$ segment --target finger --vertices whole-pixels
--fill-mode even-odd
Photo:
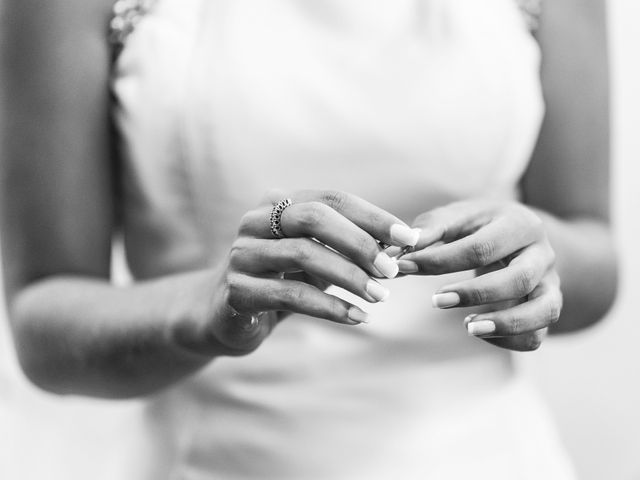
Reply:
[[[241,274],[232,274],[228,280],[228,286],[227,303],[235,310],[240,313],[270,311],[288,311],[324,319],[338,323],[350,325],[356,325],[367,322],[367,313],[357,307],[337,297],[325,293],[315,287],[305,283],[284,279],[262,278]]]
[[[318,277],[312,275],[306,272],[301,271],[299,272],[285,273],[283,278],[296,281],[307,283],[323,291],[330,287],[331,283],[325,280]]]
[[[547,332],[546,328],[537,331],[510,337],[484,338],[483,340],[496,346],[514,351],[524,352],[537,350],[546,336]]]
[[[398,218],[385,210],[355,195],[343,192],[332,190],[318,191],[309,190],[296,193],[294,201],[318,201],[328,206],[353,222],[376,239],[387,245],[406,246],[414,246],[418,240],[419,230],[411,228]]]
[[[449,242],[472,233],[491,220],[495,211],[496,204],[488,201],[460,201],[436,208],[422,214],[415,219],[411,226],[420,229],[420,236],[414,250],[420,250],[438,241]]]
[[[395,216],[383,209],[355,195],[333,190],[303,190],[291,193],[289,197],[294,205],[300,203],[319,202],[333,209],[378,240],[388,245],[407,246],[414,246],[418,240],[419,230],[411,228]],[[281,191],[276,190],[266,194],[269,201],[269,208],[285,197]],[[262,219],[263,225],[263,231],[268,225],[268,216]],[[270,235],[263,235],[267,239]]]
[[[553,263],[555,255],[548,244],[536,243],[522,250],[520,254],[511,260],[505,268],[494,270],[471,279],[441,288],[434,295],[432,299],[434,307],[440,308],[463,307],[481,305],[526,297],[531,293],[540,282]]]
[[[295,203],[284,210],[281,217],[281,229],[287,237],[309,237],[314,238],[351,259],[355,263],[374,275],[392,278],[396,276],[398,272],[397,263],[384,252],[374,237],[335,210],[323,203],[315,201],[303,203]],[[243,233],[265,238],[271,237],[271,233],[266,234],[265,230],[269,226],[263,221],[246,218]],[[256,210],[251,215],[268,218],[267,210]]]
[[[288,238],[280,240],[269,240],[246,238],[235,243],[230,256],[230,264],[241,271],[257,275],[269,272],[281,272],[290,273],[303,271],[332,284],[345,289],[370,302],[385,301],[389,295],[389,290],[369,276],[366,272],[343,256],[308,238]]]
[[[486,337],[514,336],[539,330],[548,326],[558,321],[562,307],[562,294],[555,280],[545,278],[538,287],[536,287],[530,296],[528,301],[506,309],[498,311],[470,315],[465,320],[468,333],[475,336]]]
[[[536,241],[540,238],[540,232],[537,225],[532,226],[520,218],[500,216],[495,218],[489,223],[473,233],[453,242],[427,248],[404,255],[399,266],[404,271],[408,265],[415,271],[411,273],[434,274],[441,274],[469,270],[489,265],[501,260]]]

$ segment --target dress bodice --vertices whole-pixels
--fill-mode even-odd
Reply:
[[[513,0],[477,2],[471,0],[382,2],[365,9],[359,0],[313,2],[313,6],[291,0],[265,3],[245,0],[237,2],[188,0],[187,4],[160,0],[139,28],[117,62],[115,88],[120,106],[116,115],[125,140],[126,175],[125,230],[131,267],[136,275],[144,277],[203,264],[223,254],[235,234],[239,216],[258,202],[268,188],[331,188],[352,191],[410,221],[418,213],[449,199],[479,195],[512,195],[536,138],[541,109],[538,73],[538,51]]]
[[[310,2],[291,0],[159,0],[138,25],[115,63],[113,85],[124,163],[124,230],[128,261],[135,277],[146,278],[215,264],[228,252],[242,214],[256,205],[268,189],[328,188],[353,192],[410,222],[417,214],[454,199],[476,196],[513,198],[535,142],[543,110],[539,76],[539,51],[514,0],[321,0]],[[429,302],[434,290],[452,279],[409,277],[388,282],[393,295],[387,303],[369,306],[371,325],[353,329],[297,315],[282,323],[256,352],[244,358],[218,359],[200,373],[154,400],[151,410],[163,433],[154,436],[172,478],[267,478],[388,478],[398,461],[427,478],[458,440],[443,434],[447,428],[469,431],[458,438],[476,448],[494,425],[466,418],[464,426],[454,419],[465,398],[483,398],[477,403],[485,409],[512,374],[507,353],[468,337],[461,325],[464,310],[434,311]],[[432,466],[422,468],[421,448],[432,449],[428,456]],[[384,439],[387,435],[403,444],[395,448]]]

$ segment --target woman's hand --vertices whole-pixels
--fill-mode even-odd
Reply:
[[[325,286],[334,285],[349,291],[369,302],[385,301],[390,292],[373,277],[394,278],[398,272],[397,263],[383,251],[380,243],[399,246],[415,245],[420,232],[409,227],[393,215],[353,195],[334,191],[300,191],[291,193],[271,192],[262,204],[244,215],[237,238],[231,248],[227,261],[220,272],[217,291],[221,292],[214,304],[214,312],[197,329],[207,331],[235,354],[246,353],[256,348],[286,312],[295,312],[347,325],[357,325],[366,321],[366,313],[356,306],[323,291]],[[287,197],[293,203],[281,211],[280,228],[284,238],[276,238],[271,228],[270,219],[275,205]],[[200,338],[210,338],[205,334]]]
[[[440,288],[433,297],[434,308],[489,306],[489,312],[469,315],[464,321],[469,333],[487,340],[499,346],[516,350],[534,350],[539,346],[548,326],[558,320],[562,306],[559,277],[555,269],[555,254],[548,240],[542,220],[530,209],[521,204],[481,200],[470,200],[451,204],[428,212],[418,217],[413,226],[421,229],[421,235],[414,251],[401,257],[398,263],[402,273],[435,275],[474,269],[478,270],[477,277]]]

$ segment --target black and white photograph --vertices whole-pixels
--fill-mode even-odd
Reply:
[[[640,316],[636,302],[640,285],[640,1],[621,0],[0,0],[0,480],[640,480]]]

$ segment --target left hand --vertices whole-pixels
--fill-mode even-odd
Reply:
[[[535,350],[539,347],[549,325],[558,320],[562,306],[562,297],[559,278],[555,268],[555,254],[548,240],[542,219],[529,208],[516,202],[502,202],[487,200],[471,200],[453,203],[422,214],[417,218],[412,226],[421,229],[421,235],[415,250],[400,257],[398,263],[401,273],[435,275],[477,269],[479,274],[474,278],[439,288],[433,298],[434,307],[447,308],[491,305],[491,311],[467,316],[465,322],[468,332],[501,347],[521,351]]]

